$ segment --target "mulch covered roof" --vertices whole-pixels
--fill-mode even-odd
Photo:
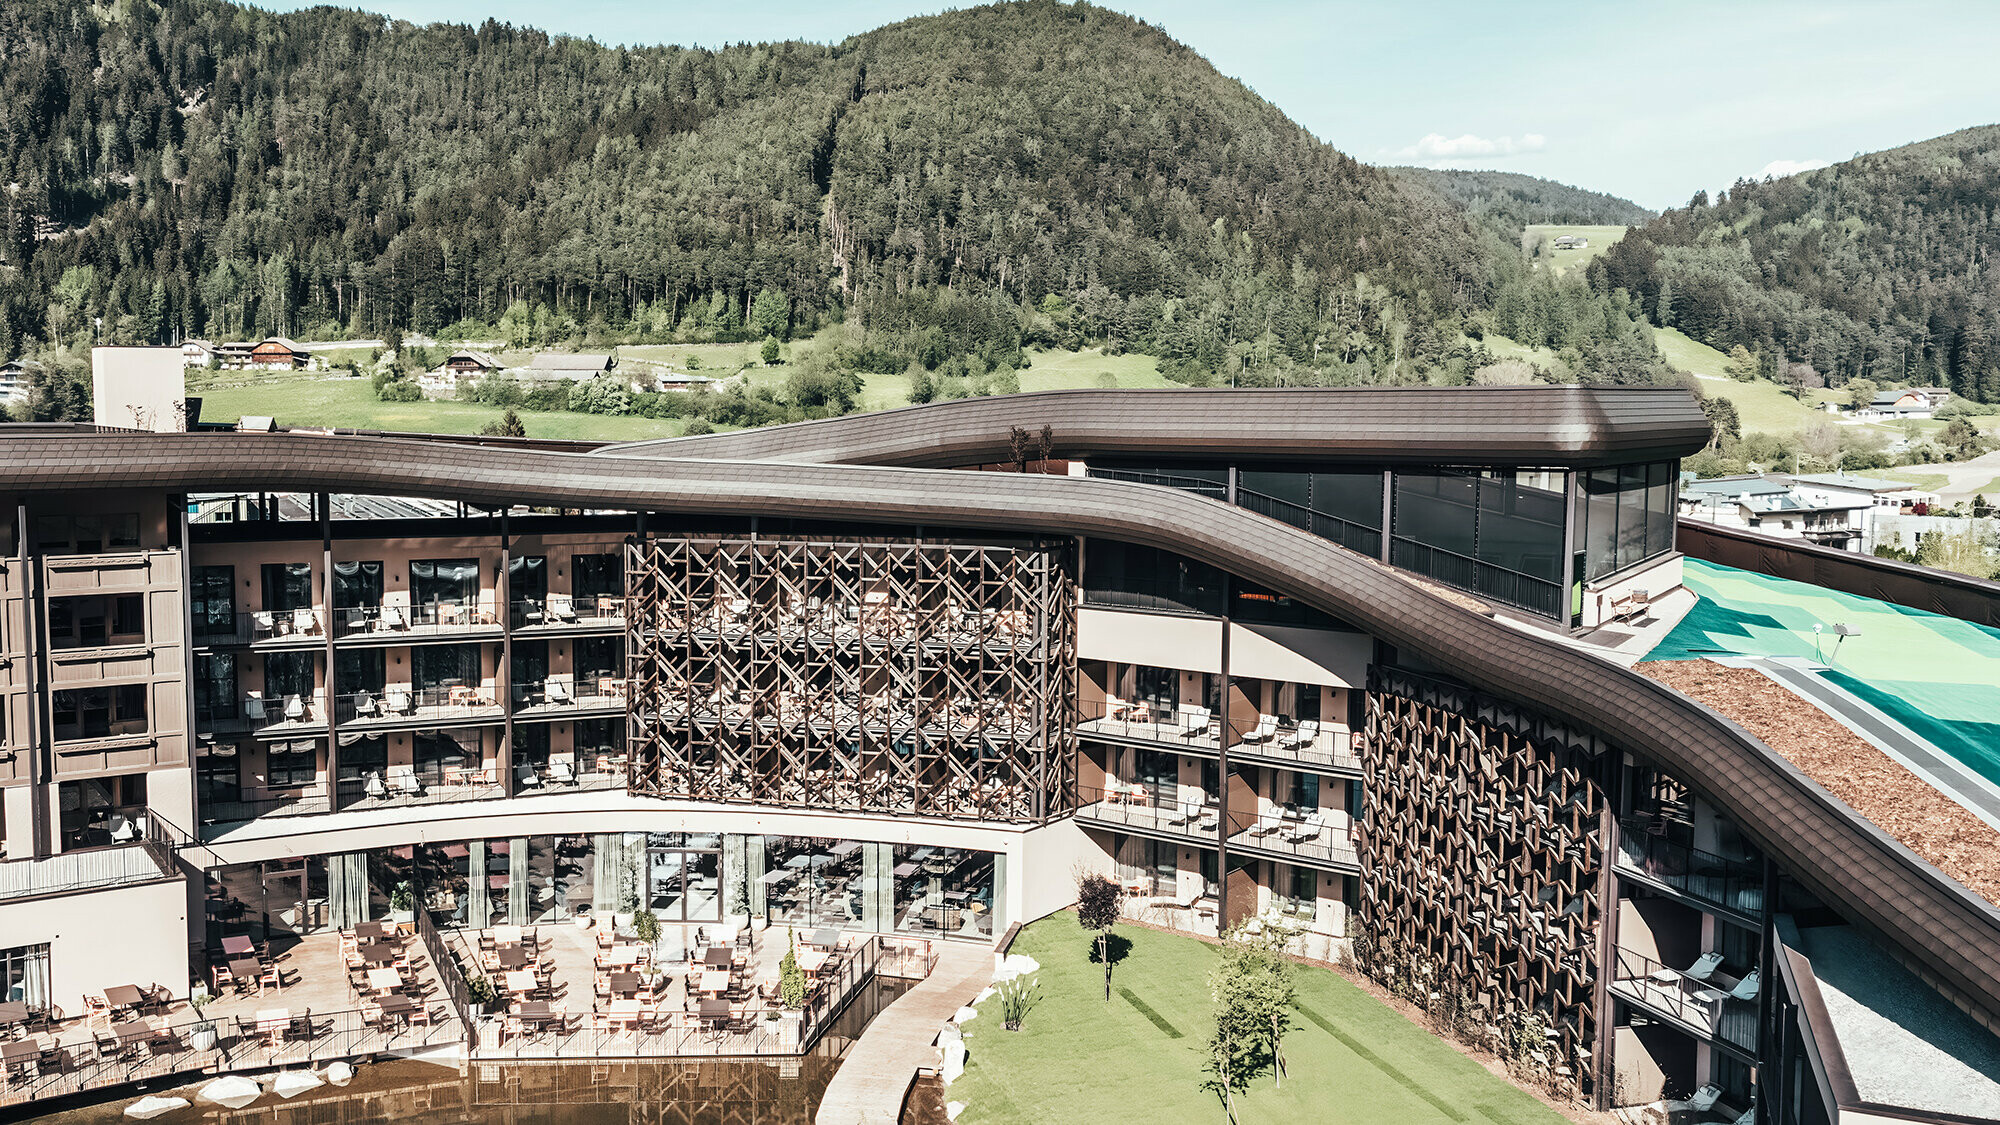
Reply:
[[[1643,662],[1635,669],[1708,705],[1751,732],[1825,788],[1941,871],[1993,903],[2000,904],[2000,833],[1901,764],[1809,702],[1753,669],[1727,667],[1703,660]]]

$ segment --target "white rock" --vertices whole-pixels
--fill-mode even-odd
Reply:
[[[238,1075],[232,1075],[210,1082],[197,1093],[198,1100],[232,1109],[240,1109],[254,1102],[263,1092],[261,1086],[251,1079]]]
[[[281,1098],[289,1099],[305,1092],[322,1087],[325,1083],[310,1071],[287,1071],[280,1074],[274,1081],[273,1089]]]
[[[354,1068],[349,1064],[343,1061],[335,1061],[327,1066],[324,1071],[325,1080],[336,1086],[343,1087],[353,1080],[355,1073]]]
[[[967,1106],[964,1103],[954,1101],[947,1104],[946,1109],[948,1119],[955,1121]]]
[[[148,1095],[126,1107],[124,1115],[142,1120],[148,1120],[178,1109],[187,1108],[190,1104],[189,1100],[178,1097],[165,1097],[157,1095]]]

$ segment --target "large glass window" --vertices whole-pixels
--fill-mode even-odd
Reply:
[[[1580,533],[1585,553],[1585,577],[1592,580],[1635,565],[1673,549],[1676,508],[1672,462],[1663,462],[1594,470],[1578,479],[1581,499],[1579,513]]]
[[[272,612],[285,612],[300,609],[310,609],[313,605],[311,568],[309,563],[264,563],[261,569],[264,610]]]
[[[358,781],[373,776],[385,776],[387,769],[387,740],[380,734],[357,734],[343,733],[340,737],[337,766],[339,781]]]
[[[413,560],[410,564],[412,597],[417,606],[462,605],[476,603],[479,595],[479,567],[476,559]]]
[[[49,1005],[49,968],[50,944],[40,944],[0,949],[0,995],[10,1002],[23,1003],[33,1012],[45,1011]]]
[[[54,738],[60,740],[144,733],[148,728],[147,685],[142,683],[57,691],[52,696],[52,722]]]
[[[623,592],[622,555],[614,553],[578,555],[573,558],[572,590],[574,597],[580,600],[593,598],[622,596]]]
[[[1379,553],[1382,512],[1382,473],[1359,471],[1324,472],[1241,470],[1238,475],[1237,504],[1248,509],[1291,524],[1371,556]]]
[[[383,564],[379,561],[349,561],[334,563],[334,608],[339,609],[373,609],[382,606],[383,588]]]
[[[278,652],[263,655],[266,700],[281,701],[294,695],[304,700],[314,693],[314,655],[309,652]]]
[[[721,836],[713,833],[648,833],[646,838],[648,902],[651,910],[663,921],[717,921],[721,919],[720,886],[721,864]]]
[[[509,598],[516,602],[532,602],[538,604],[546,601],[548,585],[548,571],[545,556],[518,556],[510,559],[508,576]]]
[[[190,590],[193,634],[198,637],[235,634],[234,569],[230,566],[199,566],[192,569]]]
[[[1432,472],[1394,472],[1394,532],[1390,562],[1504,604],[1554,616],[1559,612],[1566,513],[1561,471],[1526,470],[1473,472],[1449,469]]]
[[[420,731],[413,736],[414,773],[428,786],[439,785],[449,776],[455,776],[482,763],[477,731],[463,733],[471,744],[462,743],[454,732]]]
[[[1553,472],[1488,472],[1482,473],[1478,480],[1477,557],[1485,563],[1553,583],[1561,579],[1561,557],[1565,535],[1564,474]]]
[[[897,930],[977,937],[990,937],[994,920],[995,860],[993,853],[930,846],[895,845],[894,850],[895,924]]]
[[[607,677],[617,679],[623,678],[623,638],[619,637],[578,638],[574,643],[574,665],[576,682],[580,690],[587,684],[594,686],[597,680]]]
[[[193,685],[197,720],[230,719],[237,715],[238,705],[235,654],[226,653],[200,653],[195,656],[195,676]]]
[[[455,687],[477,685],[481,680],[481,664],[479,647],[475,645],[428,645],[410,649],[413,685],[418,692],[436,691]]]
[[[549,665],[549,643],[545,640],[516,640],[512,646],[511,681],[518,701],[524,694],[539,690],[548,677]]]
[[[143,822],[146,811],[147,777],[142,773],[59,783],[60,826],[64,850],[127,845],[141,841],[144,835]]]
[[[364,692],[378,697],[384,692],[386,685],[385,653],[381,648],[366,649],[340,649],[335,654],[336,686],[339,693],[349,696]]]
[[[235,802],[240,799],[241,774],[240,769],[241,756],[237,746],[230,744],[216,744],[204,747],[197,759],[197,792],[200,805],[205,808],[221,803]]]
[[[49,630],[51,647],[60,649],[144,643],[144,596],[137,594],[124,595],[53,598],[49,600]]]
[[[1086,603],[1161,611],[1221,615],[1225,610],[1225,576],[1220,570],[1166,551],[1114,541],[1092,539],[1084,546]]]
[[[274,789],[290,789],[311,786],[317,782],[317,759],[318,743],[311,739],[273,741],[267,745],[267,784]]]

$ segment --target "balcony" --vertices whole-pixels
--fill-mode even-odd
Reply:
[[[495,606],[491,599],[460,602],[432,602],[411,606],[390,605],[343,608],[334,611],[335,642],[360,646],[386,646],[430,640],[459,641],[500,637],[501,627]]]
[[[320,693],[272,698],[261,692],[251,692],[237,700],[232,713],[225,714],[212,707],[197,707],[196,717],[199,727],[206,732],[221,735],[250,733],[263,737],[278,737],[324,730],[326,720]]]
[[[1213,795],[1202,794],[1190,787],[1155,787],[1141,784],[1127,785],[1109,784],[1101,788],[1078,786],[1076,818],[1080,824],[1167,838],[1185,839],[1215,846],[1222,818]]]
[[[176,829],[151,811],[139,811],[128,822],[130,833],[119,832],[120,845],[71,851],[40,859],[25,859],[0,862],[0,901],[47,897],[155,882],[180,877],[177,852],[185,840]]]
[[[1306,768],[1314,772],[1360,775],[1361,763],[1350,731],[1314,720],[1294,721],[1264,714],[1249,722],[1215,720],[1206,709],[1182,704],[1169,712],[1145,703],[1129,704],[1112,699],[1101,703],[1080,705],[1079,736],[1177,748],[1183,752],[1215,756],[1226,743],[1231,757],[1289,768]]]
[[[621,677],[585,673],[580,676],[553,676],[544,680],[513,684],[511,688],[516,719],[533,720],[602,717],[624,714],[626,705],[626,681]]]
[[[474,685],[443,685],[414,688],[397,685],[378,691],[345,693],[335,697],[336,713],[342,731],[374,729],[400,729],[430,726],[467,726],[504,721],[504,713],[488,688]]]
[[[1761,866],[1749,861],[1731,859],[1675,842],[1657,830],[1662,822],[1620,817],[1619,848],[1615,866],[1619,873],[1670,891],[1705,906],[1729,911],[1755,924],[1761,922],[1764,910],[1764,890]]]
[[[621,633],[625,625],[625,599],[623,595],[589,595],[549,594],[546,599],[523,598],[510,602],[511,626],[516,635],[524,636]]]
[[[981,650],[996,659],[1032,660],[1043,658],[1043,638],[1030,614],[1021,610],[948,605],[935,610],[921,611],[897,604],[888,591],[865,592],[861,600],[806,598],[781,607],[759,605],[744,597],[720,597],[712,601],[664,604],[644,624],[649,638],[656,633],[666,641],[696,647],[742,647],[754,640],[763,648],[790,647],[852,652],[860,649],[941,653]]]
[[[431,770],[421,774],[407,765],[367,770],[362,776],[342,779],[335,786],[339,799],[338,811],[329,801],[324,786],[314,785],[296,791],[249,789],[235,799],[204,798],[200,803],[202,826],[237,824],[260,819],[317,816],[340,812],[434,806],[504,798],[510,795],[500,783],[497,765]],[[546,763],[519,763],[515,769],[514,798],[571,792],[623,790],[627,784],[624,756],[585,754],[573,759],[558,758]]]
[[[1744,978],[1732,981],[1718,973],[1699,979],[1640,954],[1621,948],[1616,951],[1610,990],[1614,995],[1670,1021],[1691,1034],[1755,1054],[1757,1047],[1759,975],[1754,971]]]
[[[1274,806],[1252,817],[1231,816],[1230,848],[1294,863],[1359,872],[1359,857],[1348,829],[1331,823],[1327,811]]]

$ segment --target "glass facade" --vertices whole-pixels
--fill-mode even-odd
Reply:
[[[211,869],[207,876],[208,940],[244,933],[258,940],[284,939],[390,917],[389,904],[398,883],[410,882],[415,902],[440,929],[557,922],[581,915],[631,912],[644,905],[665,924],[713,922],[750,917],[797,931],[838,928],[989,940],[1004,921],[1004,866],[994,852],[808,837],[659,832],[524,837],[422,844]],[[1152,862],[1171,872],[1174,851],[1165,847]]]
[[[1585,579],[1596,579],[1672,550],[1677,507],[1674,464],[1664,462],[1594,470],[1579,476],[1578,536],[1585,558]]]
[[[1566,587],[1577,580],[1594,580],[1673,550],[1675,462],[1656,462],[1579,471],[1529,468],[1476,469],[1424,468],[1375,471],[1240,468],[1235,475],[1234,503],[1374,557],[1383,557],[1384,478],[1390,482],[1388,562],[1497,602],[1552,618],[1564,616]],[[1305,608],[1243,582],[1231,585],[1219,571],[1152,549],[1092,540],[1086,552],[1086,600],[1100,605],[1217,615],[1225,603],[1232,618],[1275,624],[1314,624]],[[1169,486],[1227,501],[1232,495],[1229,468],[1092,465],[1091,476]],[[1565,558],[1570,488],[1577,490],[1577,549],[1586,555],[1579,574]]]

